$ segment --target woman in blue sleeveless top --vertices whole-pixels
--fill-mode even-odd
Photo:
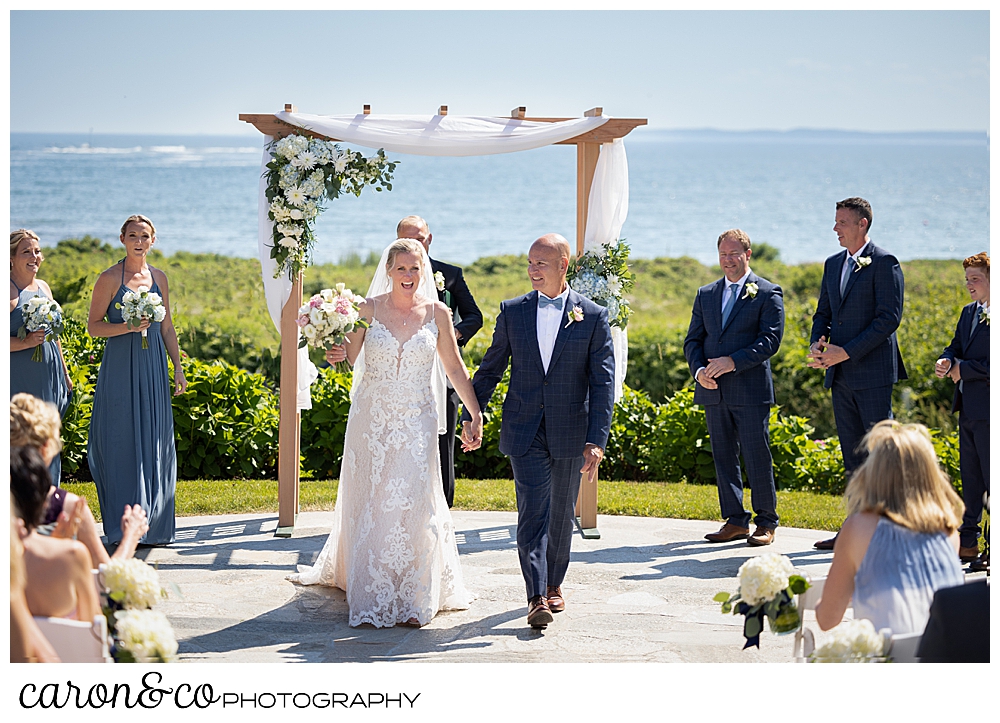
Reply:
[[[36,276],[43,259],[38,236],[30,230],[20,229],[10,233],[11,257],[10,284],[10,394],[27,393],[55,405],[62,417],[65,413],[70,401],[71,384],[58,339],[45,341],[45,332],[41,330],[27,334],[25,339],[18,338],[18,331],[24,324],[21,308],[31,297],[40,296],[52,297],[52,292],[46,283]],[[49,468],[53,484],[59,487],[61,472],[61,459],[57,454]],[[32,360],[33,353],[40,344],[43,350],[43,361],[37,362]]]
[[[94,288],[87,326],[91,336],[108,338],[96,385],[88,446],[88,461],[97,489],[107,540],[113,543],[122,539],[118,518],[125,504],[139,504],[148,514],[149,530],[141,540],[142,544],[168,544],[175,538],[174,501],[176,482],[176,459],[170,383],[166,357],[168,353],[174,366],[174,395],[183,393],[187,385],[181,366],[177,337],[172,323],[166,274],[146,264],[146,257],[156,238],[153,223],[143,216],[135,215],[125,221],[120,238],[127,253],[123,260],[101,274]],[[167,313],[161,323],[144,319],[139,327],[128,328],[118,307],[127,291],[136,291],[142,286],[160,295]],[[143,348],[142,330],[146,332],[148,348]]]
[[[853,596],[854,618],[870,620],[876,629],[889,628],[893,634],[922,633],[928,620],[931,603],[937,589],[962,585],[964,578],[957,553],[964,505],[939,466],[927,428],[918,424],[902,425],[890,419],[877,423],[863,440],[869,456],[854,474],[846,490],[849,515],[838,536],[826,585],[815,615],[821,629],[827,630],[840,623]]]

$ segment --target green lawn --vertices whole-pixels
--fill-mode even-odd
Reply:
[[[709,485],[691,485],[683,483],[602,481],[598,489],[598,510],[600,514],[688,519],[720,520],[716,487]],[[176,512],[178,516],[277,512],[277,480],[182,480],[177,483]],[[795,491],[778,491],[778,512],[783,526],[837,531],[845,515],[842,497]],[[456,481],[455,508],[465,510],[516,511],[513,480],[460,480]],[[332,509],[336,496],[338,482],[334,480],[303,480],[300,485],[300,506],[303,511]],[[63,486],[69,491],[86,497],[96,517],[101,519],[94,483],[67,483]]]

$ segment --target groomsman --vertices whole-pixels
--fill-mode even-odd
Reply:
[[[719,531],[705,536],[708,541],[718,543],[747,538],[749,545],[762,546],[773,542],[778,520],[772,458],[769,445],[769,409],[775,402],[769,358],[778,350],[783,333],[784,317],[782,293],[780,287],[754,274],[748,265],[752,252],[749,236],[738,228],[723,232],[717,242],[720,265],[724,273],[723,278],[698,290],[684,347],[684,353],[696,382],[694,402],[704,405],[711,443],[722,517],[727,520]],[[756,528],[750,536],[751,513],[743,507],[743,484],[739,458],[741,451],[751,489]]]
[[[936,362],[935,373],[940,378],[947,376],[956,383],[952,412],[960,412],[960,463],[965,511],[961,528],[959,555],[963,562],[975,562],[978,569],[988,569],[988,552],[979,557],[978,541],[984,494],[988,494],[990,487],[989,477],[990,441],[989,401],[990,395],[989,369],[990,257],[983,251],[964,260],[966,283],[972,302],[963,308],[953,340]]]
[[[811,333],[808,366],[826,371],[824,386],[831,389],[834,413],[847,479],[861,465],[866,454],[859,447],[862,438],[875,423],[892,417],[891,402],[893,383],[908,379],[895,335],[903,313],[904,281],[899,263],[895,257],[872,243],[868,235],[872,222],[872,208],[865,199],[854,197],[837,202],[834,230],[844,251],[829,257],[825,263],[820,293]],[[835,537],[815,543],[817,549],[833,549]]]
[[[431,259],[439,299],[452,309],[456,337],[459,347],[463,347],[483,327],[483,317],[465,281],[460,267]],[[449,507],[453,507],[455,484],[455,467],[454,462],[455,432],[457,425],[457,411],[460,400],[449,381],[446,403],[446,432],[439,436],[439,445],[444,493]],[[402,219],[397,226],[397,238],[407,238],[419,241],[428,253],[432,242],[432,235],[425,220],[419,216],[411,215]]]

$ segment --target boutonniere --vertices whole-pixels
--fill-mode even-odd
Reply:
[[[583,309],[579,306],[575,306],[567,313],[568,321],[564,328],[569,327],[573,322],[582,322],[584,318]]]
[[[980,307],[978,314],[978,322],[983,323],[985,322],[989,327],[990,323],[990,310],[986,307]]]
[[[745,299],[747,298],[754,299],[758,292],[758,285],[753,282],[749,282],[744,286],[744,294],[740,299]]]
[[[860,257],[856,259],[857,266],[855,270],[855,273],[866,267],[872,263],[872,259],[869,255],[868,257]]]
[[[445,279],[443,274],[440,270],[434,273],[434,279],[436,287],[438,291],[445,291]]]

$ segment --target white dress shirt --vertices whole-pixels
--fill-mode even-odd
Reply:
[[[841,288],[843,288],[845,283],[845,276],[859,268],[857,261],[871,242],[868,239],[856,253],[847,255],[843,264],[840,282]]]
[[[566,323],[569,286],[555,298],[561,298],[563,302],[563,309],[557,309],[552,306],[537,306],[536,326],[538,346],[544,370],[547,374],[555,343],[561,324]],[[539,296],[549,297],[539,292]]]

